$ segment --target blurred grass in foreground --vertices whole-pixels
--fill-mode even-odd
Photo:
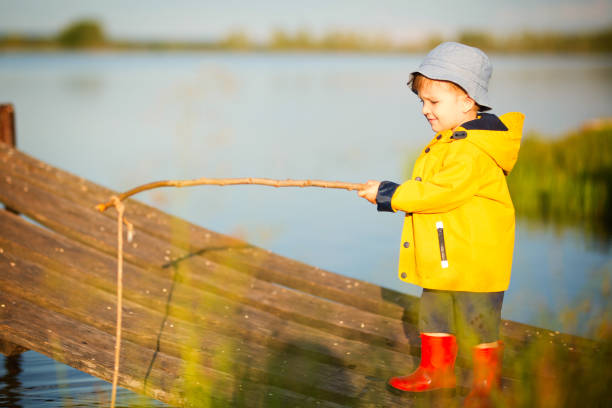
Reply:
[[[612,119],[592,121],[557,140],[544,140],[535,133],[528,134],[523,140],[517,164],[508,177],[508,184],[518,217],[526,218],[534,222],[551,223],[560,227],[583,227],[587,234],[606,243],[612,236]]]
[[[561,229],[568,227],[581,227],[593,240],[606,246],[612,235],[612,126],[612,119],[592,121],[556,140],[546,140],[533,132],[523,139],[517,165],[507,179],[518,217],[527,219],[532,223],[552,224]],[[565,331],[573,332],[581,326],[587,338],[595,339],[597,343],[558,347],[551,347],[554,338],[529,341],[517,348],[521,351],[504,366],[516,373],[521,382],[497,406],[504,407],[569,407],[578,406],[603,407],[612,405],[612,393],[609,389],[612,379],[612,371],[609,364],[612,357],[612,302],[610,297],[611,281],[607,264],[594,276],[594,280],[575,301],[547,318],[562,321]],[[601,290],[599,297],[592,295]]]
[[[534,328],[528,331],[522,341],[506,340],[512,346],[514,353],[506,353],[503,371],[517,382],[510,381],[502,396],[498,397],[496,407],[505,408],[612,407],[612,392],[609,387],[612,382],[612,371],[609,366],[612,359],[612,316],[611,277],[608,270],[602,269],[575,301],[548,317],[555,320],[559,319],[564,327],[563,331],[571,331],[574,326],[583,326],[585,338],[574,337],[543,329]],[[602,292],[594,297],[597,291]]]

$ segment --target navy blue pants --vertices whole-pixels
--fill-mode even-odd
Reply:
[[[472,345],[494,342],[499,339],[499,331],[501,319],[501,314],[504,292],[470,292],[424,289],[420,301],[419,324],[419,331],[427,333],[449,333],[457,336]]]

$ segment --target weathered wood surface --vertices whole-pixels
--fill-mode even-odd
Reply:
[[[273,254],[268,251],[191,224],[133,200],[126,201],[126,217],[136,226],[135,240],[125,247],[124,288],[124,325],[120,385],[176,405],[198,406],[204,398],[216,403],[243,406],[405,406],[413,401],[390,394],[383,388],[387,376],[412,370],[418,362],[418,332],[415,326],[417,299],[355,279],[350,279]],[[0,143],[0,202],[40,224],[7,212],[0,212],[0,332],[4,340],[35,350],[106,380],[112,377],[115,320],[116,214],[113,209],[101,214],[94,209],[95,204],[108,200],[113,192],[39,161]],[[565,362],[589,358],[597,346],[591,341],[505,321],[502,332],[507,345],[505,376],[508,384],[536,375],[511,362],[528,346],[544,344]],[[543,379],[555,378],[555,369],[536,373]],[[460,361],[461,383],[467,385],[466,369]]]
[[[4,143],[15,148],[16,144],[15,119],[14,108],[12,104],[0,104],[0,143]]]
[[[27,349],[17,344],[11,342],[0,337],[0,353],[5,356],[10,357],[20,354],[28,350]]]

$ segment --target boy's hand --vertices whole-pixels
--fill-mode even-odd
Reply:
[[[376,198],[380,184],[379,181],[370,180],[366,183],[364,188],[358,191],[359,196],[364,198],[374,204],[376,204]]]

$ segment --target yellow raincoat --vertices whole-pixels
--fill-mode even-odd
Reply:
[[[406,212],[400,248],[399,277],[404,281],[432,289],[479,292],[494,292],[507,290],[509,284],[514,243],[515,223],[514,209],[505,178],[516,162],[520,145],[524,115],[513,111],[499,117],[482,112],[477,118],[456,129],[441,132],[428,144],[416,161],[411,179],[399,185],[383,181],[378,196],[379,210]]]

